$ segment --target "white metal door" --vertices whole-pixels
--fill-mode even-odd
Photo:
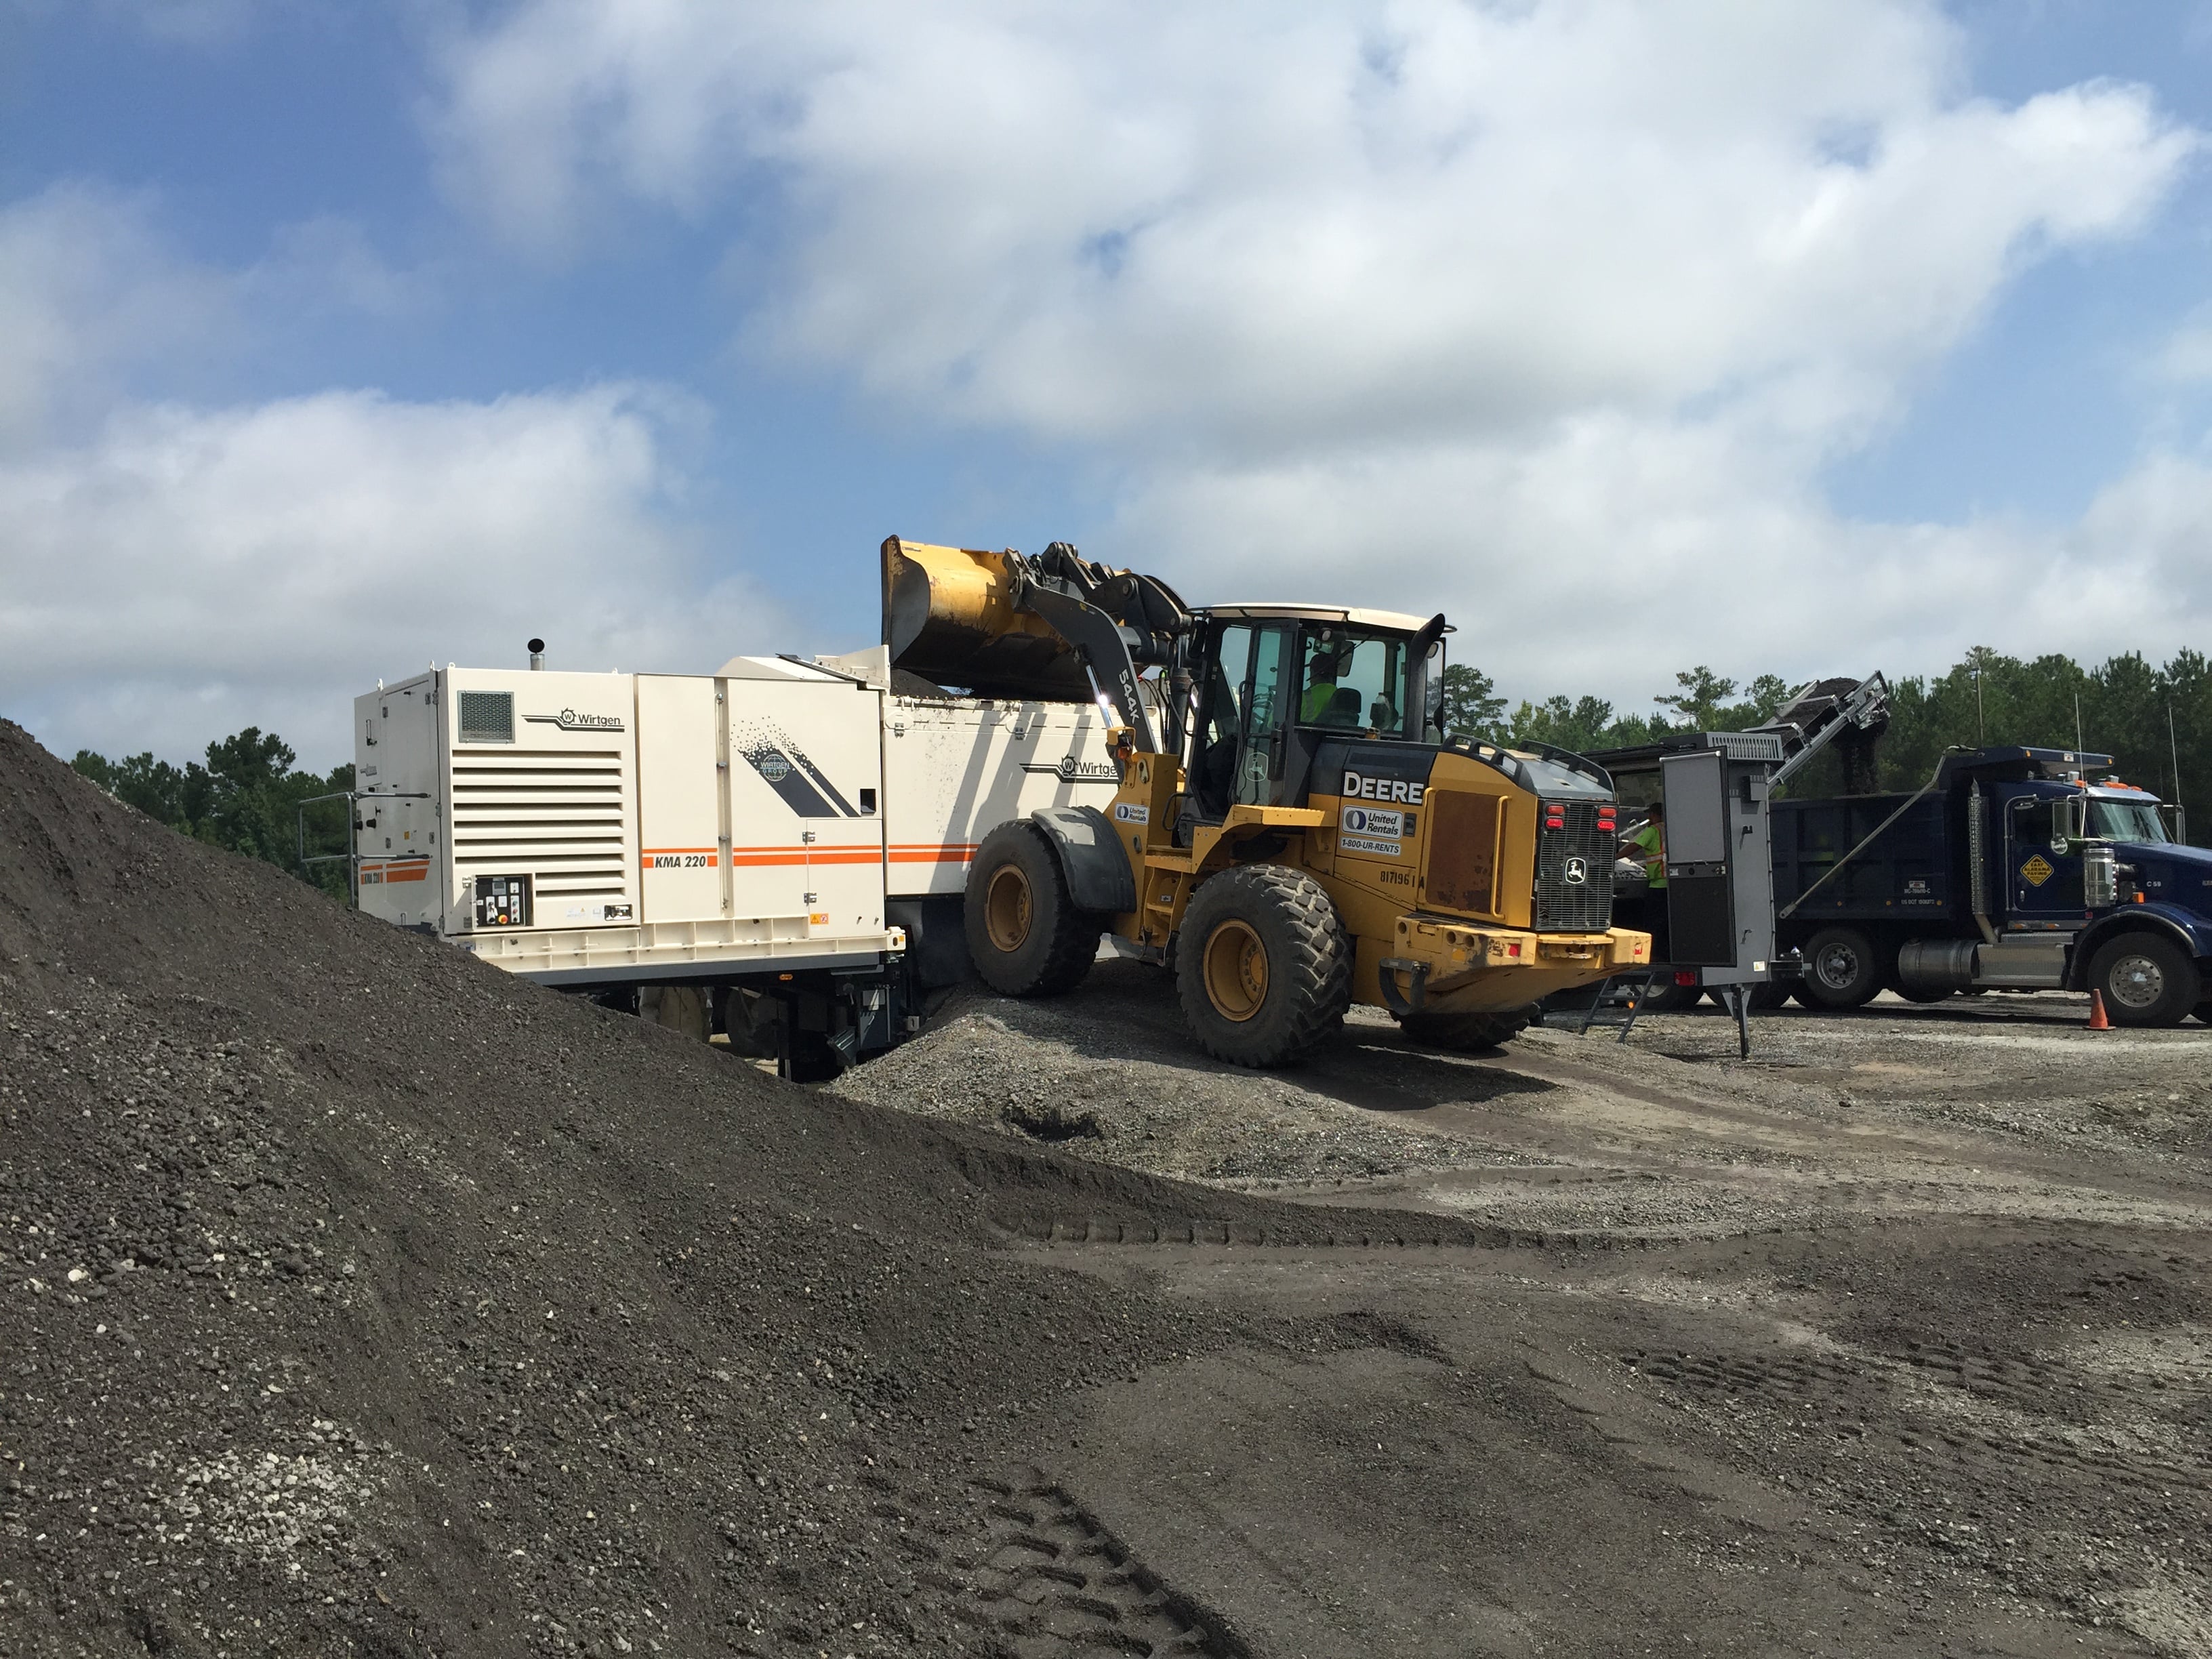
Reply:
[[[885,856],[881,809],[881,694],[844,680],[731,680],[727,681],[732,888],[734,915],[738,920],[805,915],[811,932],[834,934],[882,928]]]

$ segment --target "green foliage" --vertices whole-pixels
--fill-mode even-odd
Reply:
[[[1469,665],[1453,663],[1446,665],[1441,678],[1443,695],[1442,720],[1445,731],[1494,742],[1503,737],[1498,725],[1507,706],[1504,699],[1497,696],[1492,678]]]
[[[1876,750],[1879,784],[1885,790],[1915,789],[1927,780],[1947,748],[2014,744],[2112,754],[2114,775],[2192,808],[2191,840],[2212,842],[2212,659],[2186,649],[2160,668],[2132,652],[2087,668],[2059,653],[2023,660],[1978,647],[1945,673],[1893,680],[1891,722]],[[1703,665],[1676,673],[1674,690],[1655,696],[1652,714],[1622,713],[1595,696],[1522,701],[1508,717],[1489,678],[1471,665],[1454,664],[1447,672],[1448,708],[1453,674],[1468,689],[1467,708],[1485,709],[1483,720],[1453,721],[1452,729],[1522,744],[1541,743],[1583,752],[1641,744],[1670,732],[1742,730],[1771,717],[1797,688],[1770,673],[1740,685]],[[1793,781],[1791,793],[1811,798],[1841,792],[1841,770],[1832,750]]]
[[[348,895],[348,874],[344,863],[301,865],[297,811],[302,799],[353,788],[354,766],[344,763],[325,776],[295,769],[295,752],[276,735],[251,727],[207,746],[205,763],[189,762],[181,769],[144,752],[113,762],[92,750],[80,750],[71,763],[75,769],[127,805],[190,836],[284,868],[343,901]],[[334,801],[307,808],[307,855],[342,854],[348,850],[346,803]]]

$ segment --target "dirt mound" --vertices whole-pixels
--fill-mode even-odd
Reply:
[[[1358,1010],[1342,1040],[1316,1062],[1291,1072],[1261,1074],[1207,1060],[1184,1030],[1169,984],[1156,967],[1126,960],[1097,963],[1079,995],[1026,1002],[956,992],[923,1036],[839,1078],[831,1091],[851,1100],[889,1105],[1114,1162],[1157,1176],[1243,1188],[1367,1179],[1451,1165],[1468,1155],[1466,1139],[1404,1126],[1336,1091],[1341,1071],[1357,1071],[1361,1044],[1378,1042],[1402,1048],[1394,1024],[1380,1014]],[[1439,1058],[1431,1067],[1447,1092],[1479,1096],[1492,1085],[1487,1078]]]
[[[714,1050],[520,982],[443,945],[344,912],[272,869],[193,844],[118,805],[0,722],[0,1650],[14,1653],[905,1652],[969,1649],[978,1625],[1048,1616],[981,1614],[1008,1514],[1063,1515],[1064,1501],[1010,1474],[1067,1437],[1068,1401],[1102,1380],[1235,1343],[1353,1343],[1053,1267],[1013,1244],[1079,1218],[1200,1218],[1221,1237],[1325,1236],[1327,1215],[1174,1186],[780,1084]],[[1151,1579],[1147,1617],[1234,1643]]]

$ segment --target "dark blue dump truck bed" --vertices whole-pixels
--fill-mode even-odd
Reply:
[[[1794,922],[1948,920],[1955,901],[1964,915],[1966,879],[1963,849],[1954,848],[1948,816],[1948,797],[1940,790],[1924,796],[1801,906],[1790,919]],[[1786,908],[1910,799],[1906,793],[1804,801],[1777,800],[1771,806],[1773,892],[1778,910]]]

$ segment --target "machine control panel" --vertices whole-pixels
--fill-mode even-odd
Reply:
[[[474,902],[474,924],[478,928],[529,927],[532,923],[532,878],[526,874],[475,877]]]

